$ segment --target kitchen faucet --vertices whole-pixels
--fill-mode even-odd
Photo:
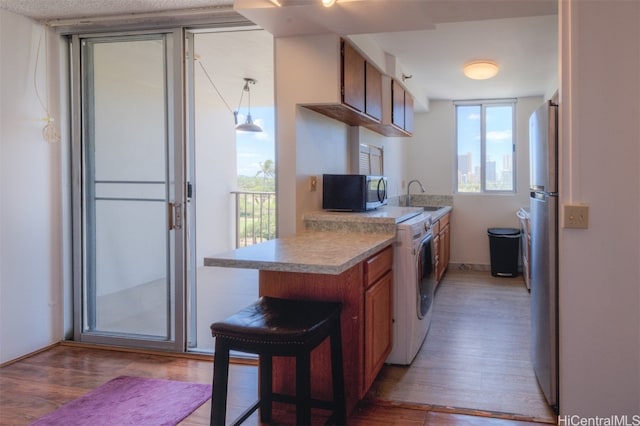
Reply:
[[[426,192],[423,186],[419,180],[415,179],[408,182],[407,187],[407,196],[406,205],[407,207],[411,206],[411,200],[410,187],[412,183],[417,183],[419,186],[422,193]]]

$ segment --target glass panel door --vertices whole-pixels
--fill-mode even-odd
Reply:
[[[181,34],[177,32],[99,37],[74,37],[72,51],[78,72],[75,118],[81,117],[78,171],[81,187],[77,193],[77,208],[83,221],[77,228],[81,235],[75,239],[83,250],[74,256],[82,262],[82,271],[76,282],[76,340],[103,343],[182,350],[184,346],[184,261],[184,238],[182,229],[183,183],[181,74],[179,66]]]
[[[211,353],[215,347],[210,328],[211,323],[222,320],[258,298],[258,270],[204,266],[204,257],[236,248],[238,223],[268,223],[270,218],[269,197],[275,198],[271,184],[273,180],[265,165],[272,164],[275,157],[274,122],[273,35],[254,27],[245,26],[186,31],[187,128],[189,137],[188,174],[193,189],[187,206],[190,280],[187,292],[188,346],[189,351]],[[264,132],[239,132],[235,128],[234,112],[240,112],[237,122],[244,123],[248,97],[244,93],[244,104],[239,102],[243,92],[244,78],[252,78],[257,81],[251,88],[251,112],[254,120],[263,128]],[[241,194],[254,201],[239,203]]]

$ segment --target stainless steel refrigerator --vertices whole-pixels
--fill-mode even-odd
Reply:
[[[531,351],[535,372],[541,388],[550,406],[558,412],[558,142],[558,107],[549,101],[537,109],[531,116],[529,121],[530,149],[530,212],[531,252],[530,256],[531,280]]]

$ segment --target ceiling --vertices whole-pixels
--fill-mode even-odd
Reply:
[[[331,8],[323,8],[317,0],[280,0],[281,8],[271,0],[94,0],[0,0],[0,7],[37,20],[55,24],[57,19],[84,21],[91,17],[148,15],[159,14],[172,15],[187,11],[191,13],[211,13],[217,10],[235,10],[276,36],[330,32],[377,45],[395,59],[395,68],[412,77],[404,82],[416,97],[418,110],[427,108],[429,99],[477,99],[521,97],[548,93],[557,86],[558,50],[557,0],[340,0]],[[492,80],[476,81],[465,78],[461,72],[465,61],[483,58],[495,60],[500,66],[500,73]],[[252,76],[264,82],[273,77],[270,72],[265,72],[264,79],[254,62]]]

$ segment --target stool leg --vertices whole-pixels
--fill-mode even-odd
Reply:
[[[272,355],[260,355],[259,360],[259,378],[260,382],[259,386],[260,410],[260,414],[261,422],[270,424],[272,415]]]
[[[229,354],[229,348],[225,343],[223,338],[216,338],[215,350],[214,367],[213,384],[210,423],[211,426],[224,426],[226,417],[226,408],[228,384]]]
[[[334,411],[334,416],[335,424],[340,425],[346,425],[346,410],[345,393],[343,367],[341,329],[340,321],[337,319],[334,324],[330,339],[331,347],[331,359]]]
[[[311,425],[311,402],[310,379],[310,351],[306,349],[303,353],[299,353],[296,357],[296,420],[298,426]]]

